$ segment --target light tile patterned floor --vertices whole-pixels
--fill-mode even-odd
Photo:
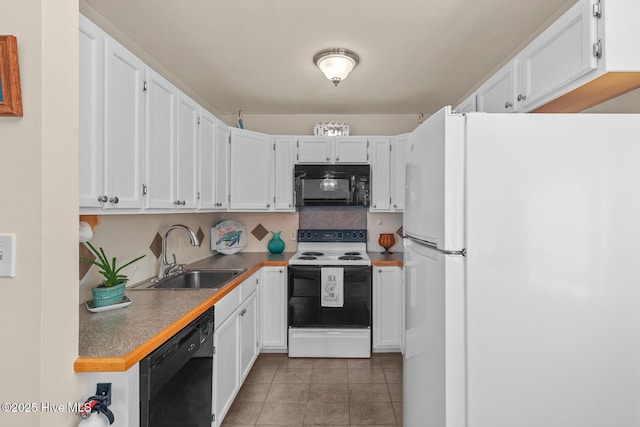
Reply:
[[[288,358],[286,354],[271,354],[263,353],[258,358],[222,424],[227,427],[267,426],[271,427],[288,426],[330,426],[335,427],[373,425],[380,427],[402,426],[402,356],[398,353],[376,353],[369,359],[310,359]]]

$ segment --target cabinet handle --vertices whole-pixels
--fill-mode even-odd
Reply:
[[[109,199],[109,202],[116,204],[120,201],[119,200],[117,196],[114,197]]]
[[[100,196],[96,199],[100,202],[105,203],[108,201],[108,197],[105,195],[101,195],[103,196]]]
[[[182,200],[181,203],[181,205],[186,205],[186,201],[184,200]]]
[[[506,102],[505,103],[505,109],[509,109],[509,108],[513,107],[513,103],[512,103],[508,101]]]
[[[517,98],[518,101],[522,101],[526,100],[526,96],[521,94],[519,94]]]
[[[178,206],[180,205],[180,201],[179,200],[175,200],[174,203],[174,205]]]
[[[393,208],[397,208],[397,204],[392,205],[395,207]]]
[[[270,207],[270,203],[267,203],[266,206],[268,209]]]
[[[244,309],[240,312],[240,316],[244,316],[245,315],[247,310],[245,309]]]

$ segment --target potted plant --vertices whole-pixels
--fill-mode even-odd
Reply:
[[[95,307],[105,306],[120,303],[123,298],[128,277],[120,272],[126,267],[143,258],[145,255],[136,258],[123,265],[118,267],[114,256],[110,262],[101,246],[98,251],[94,246],[87,242],[88,247],[97,258],[97,260],[81,257],[82,261],[95,265],[100,269],[99,273],[102,274],[105,280],[101,284],[96,287],[92,288],[93,302]]]

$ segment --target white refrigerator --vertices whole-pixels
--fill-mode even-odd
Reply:
[[[420,125],[408,140],[405,215],[405,346],[403,384],[403,415],[405,427],[640,427],[640,115],[538,114],[453,114],[447,106]]]

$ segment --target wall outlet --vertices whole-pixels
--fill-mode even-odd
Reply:
[[[15,277],[15,234],[0,234],[0,277]]]
[[[290,230],[289,240],[294,241],[297,239],[297,230],[293,229],[294,230]]]

